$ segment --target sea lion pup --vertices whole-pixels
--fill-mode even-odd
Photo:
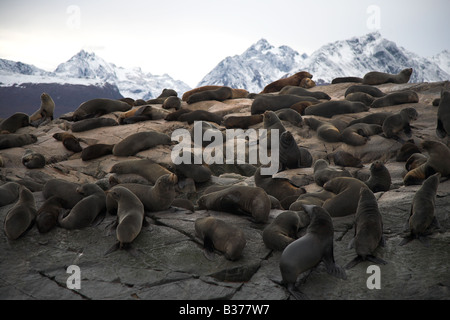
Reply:
[[[333,168],[329,166],[329,163],[324,159],[318,159],[314,164],[314,180],[316,184],[322,187],[325,183],[333,178],[338,177],[352,177],[351,173],[348,170],[344,169]]]
[[[33,144],[34,143],[38,140],[36,136],[32,134],[0,134],[0,150],[3,149],[13,148],[17,147],[21,147],[25,145]]]
[[[335,164],[335,165],[345,167],[351,167],[362,168],[363,166],[362,161],[358,158],[355,157],[349,153],[341,150],[342,151],[337,151],[332,154],[333,160]]]
[[[428,157],[425,155],[419,152],[417,153],[413,153],[407,160],[405,164],[405,168],[408,172],[409,171],[413,170],[419,167],[428,161]]]
[[[77,190],[81,185],[60,179],[51,179],[46,182],[44,186],[43,193],[44,198],[47,200],[53,196],[57,197],[63,200],[64,208],[70,209],[74,207],[77,203],[83,199],[83,195],[77,192]]]
[[[355,102],[344,100],[340,100],[338,101],[330,101],[317,104],[309,107],[304,111],[305,115],[312,115],[325,117],[330,118],[334,116],[339,114],[358,113],[368,111],[370,108],[361,102]]]
[[[381,161],[377,160],[372,163],[370,167],[370,175],[369,179],[365,182],[372,192],[375,193],[382,191],[389,191],[391,184],[391,176],[388,169],[386,167]]]
[[[159,96],[157,98],[148,100],[145,102],[148,104],[163,104],[165,100],[169,97],[173,96],[177,97],[178,95],[178,94],[175,90],[171,89],[163,89],[163,90]]]
[[[269,175],[262,175],[260,166],[256,171],[254,175],[255,185],[263,189],[267,194],[272,196],[281,201],[286,198],[292,196],[300,196],[306,192],[304,188],[300,188],[292,184],[288,179],[282,178],[273,178]]]
[[[149,149],[154,147],[158,145],[171,145],[171,138],[166,134],[155,131],[146,131],[132,134],[122,140],[116,144],[113,148],[113,155],[116,156],[126,157],[127,156],[132,156],[141,151]]]
[[[263,128],[268,130],[277,129],[279,130],[279,134],[281,134],[286,131],[286,130],[281,121],[278,117],[275,112],[271,111],[265,111],[263,114]]]
[[[19,183],[13,182],[8,182],[0,186],[0,207],[10,204],[16,201],[19,196],[20,189],[21,185]]]
[[[340,131],[332,124],[331,123],[319,120],[313,117],[309,117],[304,119],[305,123],[313,130],[317,131],[317,135],[321,140],[332,143],[342,141],[342,139]]]
[[[36,218],[36,211],[35,200],[33,194],[25,187],[21,185],[19,192],[19,198],[17,202],[7,213],[4,223],[4,230],[6,235],[9,240],[15,240],[24,234],[28,230],[32,227]]]
[[[317,104],[321,101],[311,96],[300,96],[288,94],[284,94],[282,95],[261,95],[256,97],[253,101],[251,107],[251,114],[261,114],[268,110],[272,111],[276,111],[281,109],[288,108],[300,102],[310,102],[313,104]]]
[[[72,121],[78,121],[90,118],[97,117],[114,112],[124,112],[130,110],[132,107],[127,103],[122,101],[110,99],[101,98],[97,98],[82,103],[73,113],[72,117],[61,117],[61,119]]]
[[[417,120],[418,116],[418,112],[413,108],[403,108],[399,113],[387,117],[383,123],[382,127],[385,138],[392,138],[396,140],[402,141],[398,134],[403,131],[407,137],[411,137],[411,131],[410,122]]]
[[[357,92],[362,92],[370,95],[375,98],[377,98],[385,96],[386,94],[384,93],[379,89],[370,85],[353,85],[348,88],[345,93],[344,95],[346,98],[349,94]]]
[[[195,230],[196,236],[202,240],[204,245],[204,254],[207,259],[214,260],[214,249],[216,249],[224,254],[225,258],[232,261],[238,260],[241,256],[246,244],[245,233],[238,227],[230,224],[222,220],[209,216],[210,217],[198,218],[195,222]]]
[[[17,112],[16,113],[0,122],[0,132],[3,132],[14,133],[19,129],[30,125],[29,117],[26,113]]]
[[[113,144],[94,144],[83,149],[81,154],[81,158],[83,161],[87,161],[95,159],[102,157],[106,155],[113,154],[113,149],[115,145]]]
[[[284,131],[280,137],[279,156],[281,171],[288,169],[307,168],[312,166],[313,159],[311,153],[307,149],[299,147],[298,146],[290,131]]]
[[[386,118],[393,114],[390,112],[376,112],[378,113],[373,113],[358,119],[353,120],[346,126],[349,127],[357,123],[377,124],[378,125],[382,126],[383,123]]]
[[[289,94],[301,96],[309,96],[313,97],[317,99],[331,100],[330,96],[324,92],[316,91],[310,91],[304,88],[296,86],[285,86],[280,90],[279,94],[281,95],[285,94]]]
[[[308,227],[305,235],[289,244],[284,250],[280,259],[280,269],[282,277],[282,283],[286,286],[288,291],[297,299],[302,299],[303,296],[296,286],[297,279],[300,274],[313,268],[323,261],[328,273],[340,279],[347,279],[346,271],[336,264],[334,257],[334,244],[333,240],[334,234],[333,222],[330,216],[326,210],[317,206],[305,206],[305,211],[309,214],[311,221]]]
[[[310,219],[308,215],[300,212],[290,211],[286,211],[281,213],[268,225],[264,229],[262,234],[263,242],[269,249],[277,251],[283,251],[290,243],[294,241],[298,238],[297,233],[300,229],[306,227],[310,223]]]
[[[351,126],[350,126],[343,130],[341,136],[344,143],[354,146],[358,146],[365,145],[369,139],[369,137],[377,134],[383,132],[382,126],[375,124],[357,123]]]
[[[354,247],[356,252],[357,256],[344,267],[349,270],[360,262],[368,260],[376,264],[386,264],[387,262],[372,255],[379,245],[384,246],[385,242],[383,234],[383,226],[382,217],[378,207],[377,201],[373,193],[369,189],[361,188],[360,191],[360,195],[355,220],[355,230],[354,237],[349,246],[350,248]]]
[[[248,129],[249,127],[262,122],[263,121],[263,117],[262,113],[257,115],[243,116],[230,116],[226,118],[223,120],[223,124],[227,129],[236,128],[244,129]]]
[[[329,214],[333,217],[341,217],[351,215],[355,213],[357,209],[359,199],[360,189],[369,187],[363,182],[353,177],[337,177],[330,180],[324,184],[323,188],[336,194],[336,196],[324,202],[323,208],[327,210]]]
[[[244,212],[251,215],[256,223],[266,223],[268,219],[271,208],[271,202],[266,192],[262,188],[247,186],[239,186],[235,185],[228,188],[201,196],[197,202],[200,209],[204,209],[234,213]]]
[[[42,93],[40,97],[41,101],[41,104],[39,109],[32,114],[29,118],[29,122],[34,124],[32,125],[34,125],[38,126],[48,119],[53,120],[54,112],[55,108],[55,104],[53,100],[50,95],[46,93]]]
[[[415,194],[412,201],[408,222],[410,231],[410,235],[404,238],[400,244],[401,246],[406,244],[417,237],[424,245],[428,246],[425,237],[430,234],[431,234],[434,228],[439,228],[439,224],[435,215],[435,201],[437,190],[440,181],[441,173],[436,173],[429,177],[423,182],[422,186]]]
[[[64,200],[55,196],[52,196],[44,202],[37,212],[36,221],[36,225],[40,233],[46,233],[55,227],[58,223],[58,218],[61,213],[66,209],[63,208],[68,206],[64,202]]]
[[[232,97],[232,90],[230,87],[224,86],[214,90],[208,90],[200,92],[195,93],[189,96],[186,101],[189,104],[191,104],[202,101],[214,100],[218,101],[222,101],[233,98]]]
[[[75,153],[81,152],[83,149],[80,144],[80,140],[78,138],[71,134],[67,132],[61,132],[53,134],[53,138],[54,138],[59,141],[61,141],[66,149]]]
[[[82,132],[104,127],[116,126],[120,124],[115,120],[110,118],[96,117],[97,118],[86,119],[78,121],[72,124],[71,127],[72,132]]]
[[[83,197],[70,211],[64,218],[62,213],[58,218],[58,223],[60,227],[70,230],[77,229],[81,229],[91,225],[101,213],[105,212],[106,206],[106,196],[104,191],[96,184],[92,183],[87,183],[76,189],[76,192],[83,196]]]
[[[437,122],[436,133],[437,137],[442,139],[449,135],[450,135],[450,91],[446,90],[441,91],[441,96],[438,108],[437,117]]]
[[[178,97],[174,96],[173,96],[166,98],[162,106],[163,109],[169,109],[174,108],[175,110],[179,110],[181,107],[181,101]]]
[[[356,92],[354,93],[348,94],[345,98],[346,100],[355,102],[355,101],[364,103],[367,106],[371,106],[371,105],[375,100],[376,99],[372,96],[366,93],[362,92]]]
[[[170,206],[176,195],[175,189],[178,179],[176,175],[171,173],[162,176],[158,178],[154,186],[129,183],[125,184],[121,184],[110,189],[113,190],[119,186],[127,188],[137,196],[143,204],[145,211],[149,212],[153,212],[167,210]],[[117,210],[117,202],[112,199],[109,194],[107,194],[106,201],[107,212],[114,215]]]
[[[43,168],[45,166],[46,162],[46,161],[45,157],[41,154],[33,151],[29,149],[27,149],[22,157],[22,164],[29,169]]]
[[[167,169],[154,161],[150,159],[139,159],[137,160],[127,160],[114,164],[112,168],[110,169],[110,173],[123,174],[136,174],[141,176],[153,184],[162,176],[173,173]]]
[[[111,200],[116,202],[115,204],[117,208],[117,219],[115,223],[116,227],[116,235],[118,242],[106,253],[109,253],[116,249],[121,249],[130,245],[139,234],[141,231],[144,220],[144,206],[141,201],[133,192],[126,188],[121,186],[117,186],[107,192],[108,196]]]
[[[391,93],[383,97],[378,98],[374,100],[372,104],[370,106],[373,108],[378,108],[397,105],[401,104],[412,103],[417,103],[419,102],[419,98],[416,92],[415,92],[411,90],[406,90],[404,91],[403,91]]]
[[[301,82],[304,78],[308,78],[311,79],[314,77],[310,73],[305,71],[301,71],[301,72],[296,73],[288,77],[274,81],[265,86],[265,87],[261,93],[269,93],[276,92],[280,91],[283,87],[288,86],[299,86]]]
[[[381,72],[373,71],[368,73],[364,75],[363,80],[363,84],[370,85],[378,85],[388,83],[394,83],[399,84],[408,83],[412,74],[413,70],[412,68],[404,69],[397,74],[390,74]]]
[[[348,83],[362,83],[363,81],[363,79],[359,77],[337,77],[332,80],[331,84]]]
[[[186,122],[190,124],[194,123],[194,121],[210,121],[215,123],[219,125],[221,125],[223,120],[222,116],[219,115],[214,113],[203,110],[195,110],[187,113],[183,113],[178,117],[177,121]]]

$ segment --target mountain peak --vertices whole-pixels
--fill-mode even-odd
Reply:
[[[258,51],[269,50],[273,48],[274,48],[266,39],[262,38],[260,40],[253,45],[252,46],[251,48],[253,48]]]

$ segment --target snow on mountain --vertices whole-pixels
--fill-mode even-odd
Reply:
[[[445,50],[440,53],[430,58],[430,60],[437,64],[439,67],[447,73],[450,74],[450,51],[446,50]]]

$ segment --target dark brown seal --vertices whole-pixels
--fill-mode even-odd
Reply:
[[[322,121],[313,117],[309,117],[304,119],[305,122],[311,129],[316,131],[319,138],[324,141],[332,143],[342,141],[342,137],[341,133],[338,128],[337,128],[332,124],[328,122],[324,121]]]
[[[234,128],[248,129],[249,127],[262,122],[263,120],[263,115],[259,114],[258,115],[242,116],[230,116],[226,118],[223,120],[223,124],[227,129]]]
[[[49,199],[53,196],[57,197],[63,200],[64,207],[70,209],[74,207],[82,198],[83,200],[83,195],[77,192],[77,190],[81,185],[60,179],[51,179],[45,183],[43,193],[45,199]]]
[[[227,100],[232,98],[232,90],[230,87],[224,86],[214,90],[208,90],[200,92],[195,93],[189,96],[186,101],[189,104],[196,103],[196,102],[212,100],[221,101]]]
[[[441,93],[441,96],[438,108],[437,117],[436,136],[442,139],[449,135],[450,135],[450,91],[443,90]]]
[[[371,106],[372,104],[375,100],[375,98],[368,94],[363,92],[357,92],[349,94],[345,97],[346,100],[351,101],[356,101],[364,103],[367,106]]]
[[[64,200],[55,196],[52,196],[43,203],[37,212],[36,223],[39,233],[46,233],[53,229],[53,228],[57,226],[58,222],[58,218],[65,209],[64,207],[67,207],[67,204],[64,203]]]
[[[0,132],[3,132],[14,133],[19,129],[30,125],[29,117],[26,113],[17,112],[16,113],[0,122]]]
[[[364,75],[363,80],[363,84],[370,85],[378,85],[388,83],[395,83],[399,84],[406,83],[410,80],[413,70],[412,68],[404,69],[397,74],[391,74],[375,71],[370,72]]]
[[[332,80],[331,84],[348,83],[362,83],[363,79],[359,77],[337,77]]]
[[[355,157],[351,154],[347,152],[343,151],[337,151],[332,154],[335,165],[345,167],[353,167],[362,168],[363,166],[362,161],[358,158]]]
[[[368,106],[361,102],[355,102],[344,100],[337,100],[335,101],[331,101],[320,103],[316,105],[310,106],[304,110],[305,115],[311,115],[320,116],[328,118],[334,117],[332,116],[340,114],[357,113],[364,112],[369,110]]]
[[[37,142],[37,138],[35,135],[31,134],[0,134],[0,149],[5,149],[17,147],[21,147],[25,145],[33,144],[33,143]]]
[[[174,96],[172,96],[165,99],[163,104],[162,107],[164,109],[172,109],[179,110],[181,107],[181,101],[178,97]]]
[[[279,151],[279,156],[280,166],[281,170],[301,168],[307,168],[312,166],[313,160],[311,153],[307,149],[302,147],[298,147],[297,143],[292,135],[290,131],[286,131],[281,134],[280,138]]]
[[[29,169],[33,169],[42,168],[46,165],[46,161],[45,157],[41,154],[37,152],[27,149],[22,157],[22,164]]]
[[[166,134],[154,131],[146,131],[144,132],[140,132],[130,135],[119,142],[113,147],[113,155],[123,157],[135,155],[138,152],[152,148],[158,145],[171,145],[171,138]]]
[[[301,87],[295,86],[286,86],[278,93],[281,95],[285,94],[289,94],[301,96],[310,96],[316,98],[316,99],[331,100],[330,96],[324,92],[318,91],[311,91]]]
[[[370,189],[373,193],[384,191],[384,192],[389,190],[391,185],[391,176],[388,169],[386,167],[381,161],[377,160],[371,164],[370,169],[370,175],[369,179],[365,183]]]
[[[154,184],[160,177],[164,175],[171,174],[172,172],[150,159],[140,159],[138,160],[126,160],[115,164],[110,170],[111,173],[122,174],[136,174],[141,176],[150,182]]]
[[[117,126],[120,124],[115,120],[110,118],[96,117],[96,118],[80,120],[72,124],[71,127],[72,132],[82,132],[91,130],[103,127]]]
[[[373,108],[378,108],[392,106],[401,104],[412,103],[417,103],[419,102],[419,98],[416,92],[415,92],[411,90],[407,90],[403,91],[391,93],[383,97],[378,98],[374,100],[370,106]]]
[[[0,207],[10,204],[14,202],[18,199],[20,190],[20,184],[15,182],[7,182],[7,183],[0,185]]]
[[[399,113],[387,117],[383,123],[382,127],[385,138],[392,138],[397,140],[401,140],[398,134],[404,132],[408,138],[411,136],[411,129],[410,122],[417,120],[419,115],[415,108],[409,108],[411,107],[402,109]]]
[[[286,78],[280,79],[270,83],[266,86],[265,87],[261,93],[269,93],[276,92],[280,91],[283,87],[288,86],[299,86],[302,80],[306,78],[312,79],[313,76],[308,72],[304,71],[299,72],[293,75]]]
[[[208,121],[216,123],[220,125],[222,122],[223,118],[219,115],[208,111],[202,110],[196,110],[186,113],[183,112],[178,118],[177,121],[186,122],[190,124],[194,123],[194,121]],[[167,121],[167,116],[166,119]]]
[[[55,133],[53,136],[56,140],[61,141],[66,149],[73,152],[77,153],[82,151],[83,150],[81,146],[78,138],[71,134],[67,132],[62,132],[58,133]]]
[[[9,240],[15,240],[24,234],[28,230],[32,227],[35,221],[36,217],[36,211],[35,200],[33,195],[30,190],[21,185],[19,193],[19,198],[17,202],[7,213],[6,217],[4,221],[4,230],[6,235]]]
[[[330,167],[328,162],[326,160],[322,159],[318,159],[314,164],[314,180],[316,184],[322,187],[325,183],[332,179],[336,177],[350,177],[352,176],[350,172],[349,171],[345,169],[341,169]]]
[[[127,103],[122,101],[110,99],[98,98],[99,99],[94,99],[84,102],[76,109],[71,117],[67,118],[67,120],[78,121],[89,118],[97,117],[114,112],[124,112],[130,110],[132,107]]]
[[[343,142],[349,145],[354,146],[360,146],[366,144],[369,139],[369,137],[383,132],[382,126],[375,124],[357,123],[351,126],[350,126],[343,130],[341,136]]]
[[[344,95],[346,97],[350,94],[357,92],[362,92],[371,95],[371,96],[376,98],[385,96],[386,94],[384,93],[379,89],[370,85],[354,85],[349,87],[346,91]]]
[[[83,161],[87,161],[99,158],[113,153],[114,144],[94,144],[83,149],[82,153],[81,154],[81,158]]]
[[[376,124],[382,126],[383,123],[386,118],[393,114],[390,112],[376,112],[378,113],[373,113],[363,117],[351,121],[348,125],[348,127],[352,126],[354,124],[359,123]]]
[[[307,96],[300,96],[288,94],[282,95],[260,95],[255,98],[252,103],[251,108],[251,114],[261,114],[267,111],[276,111],[281,109],[288,108],[300,102],[310,102],[314,104],[317,104],[321,101],[313,97]]]

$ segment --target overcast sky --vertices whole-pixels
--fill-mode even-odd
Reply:
[[[82,49],[93,51],[105,60],[127,68],[141,67],[143,71],[158,74],[165,73],[194,87],[213,68],[225,57],[240,54],[261,38],[265,38],[274,46],[286,45],[301,53],[310,53],[327,43],[362,35],[377,30],[386,38],[420,55],[428,57],[450,48],[450,0],[444,0],[344,0],[315,1],[291,0],[178,0],[140,1],[48,0],[44,1],[0,0],[0,58],[32,64],[47,71],[51,71]]]

